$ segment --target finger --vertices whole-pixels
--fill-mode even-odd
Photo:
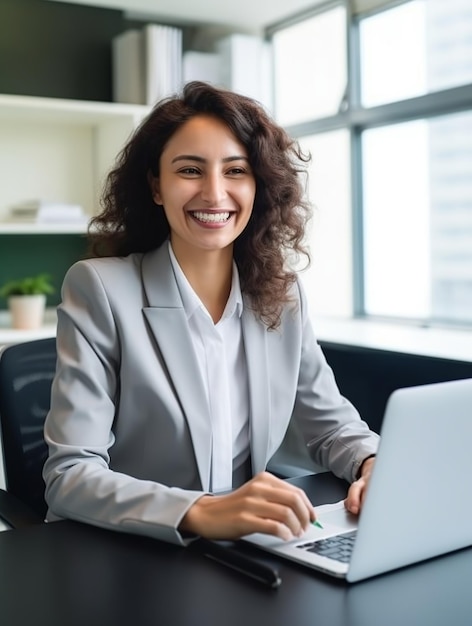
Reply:
[[[281,488],[291,491],[299,498],[304,506],[308,512],[308,521],[315,521],[315,514],[314,508],[310,500],[306,494],[304,490],[284,480],[274,477],[278,482]]]
[[[356,481],[350,486],[347,497],[345,501],[345,506],[348,511],[354,514],[358,515],[361,509],[362,500],[362,496],[364,488],[364,481],[360,479]]]
[[[277,493],[277,501],[290,509],[296,518],[300,526],[300,532],[306,531],[311,521],[315,521],[315,514],[314,509],[304,492],[299,489],[294,489],[292,490],[284,490]]]
[[[240,538],[245,535],[253,533],[261,533],[277,537],[285,541],[293,540],[294,536],[288,527],[283,523],[270,518],[259,517],[255,517],[247,522],[251,530],[242,533],[237,537]]]
[[[290,539],[301,536],[306,528],[303,525],[293,509],[289,506],[276,502],[258,500],[254,505],[250,507],[250,512],[253,517],[253,521],[261,527],[268,528],[270,530],[259,531],[277,535],[284,539]]]
[[[261,483],[257,485],[258,493],[263,499],[289,507],[294,513],[300,524],[302,530],[306,530],[311,521],[314,521],[316,517],[313,506],[310,501],[305,492],[301,489],[276,477],[262,473],[259,477]]]

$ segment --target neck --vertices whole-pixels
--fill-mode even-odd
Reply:
[[[233,255],[232,245],[220,250],[197,250],[189,254],[181,250],[172,241],[172,248],[182,270],[190,284],[210,314],[215,324],[221,318],[231,291]]]

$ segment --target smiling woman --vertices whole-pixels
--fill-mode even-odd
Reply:
[[[90,233],[91,247],[97,257],[76,263],[65,277],[58,314],[58,363],[45,430],[50,455],[44,468],[49,520],[67,517],[118,530],[143,534],[181,544],[187,543],[188,535],[232,539],[260,531],[286,539],[301,535],[316,517],[305,492],[265,471],[268,463],[280,446],[291,422],[300,432],[314,461],[353,482],[346,505],[358,513],[368,481],[378,440],[340,392],[313,333],[302,288],[288,260],[305,253],[302,243],[309,208],[305,205],[300,177],[306,162],[297,145],[255,101],[202,83],[189,83],[182,94],[159,103],[126,145],[106,184],[103,212],[95,218]]]

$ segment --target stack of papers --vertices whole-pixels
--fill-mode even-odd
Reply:
[[[12,207],[10,214],[10,220],[16,222],[52,223],[83,224],[87,224],[87,218],[81,206],[80,205],[58,202],[53,202],[38,200],[33,200],[21,203]]]

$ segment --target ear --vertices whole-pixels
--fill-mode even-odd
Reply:
[[[160,192],[159,178],[154,176],[151,172],[148,172],[148,177],[147,175],[149,185],[151,190],[151,194],[155,204],[162,205],[162,200]]]

